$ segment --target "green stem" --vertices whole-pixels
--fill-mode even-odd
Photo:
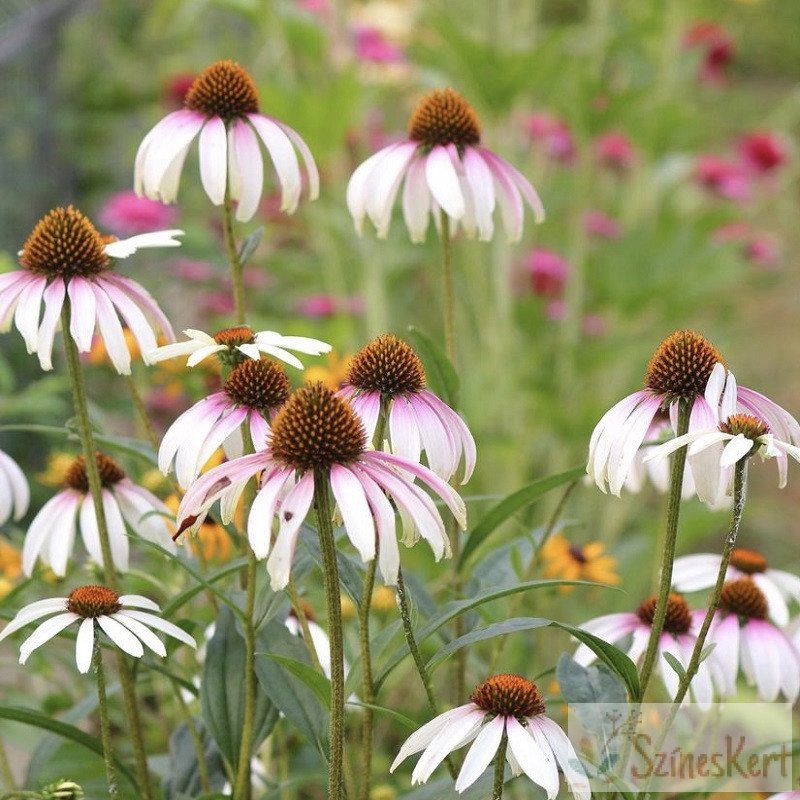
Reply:
[[[108,789],[108,795],[111,800],[118,798],[118,789],[113,762],[113,755],[105,683],[102,660],[102,651],[95,631],[96,636],[93,657],[93,662],[96,680],[98,699],[98,708],[100,720],[101,736]]]
[[[453,279],[451,253],[451,240],[449,218],[445,212],[441,211],[440,219],[442,251],[442,272],[443,304],[445,347],[447,356],[454,365],[456,359]]]
[[[159,441],[148,415],[145,404],[137,388],[132,375],[124,375],[135,409],[145,431],[147,438],[151,445],[157,453],[159,448]]]
[[[180,711],[192,739],[198,770],[201,788],[204,793],[211,793],[211,787],[204,745],[202,739],[195,723],[195,719],[182,695],[182,689],[177,680],[171,678],[171,682]]]
[[[494,766],[494,779],[492,793],[492,800],[501,800],[503,794],[507,743],[507,734],[505,728],[495,757]]]
[[[369,800],[373,742],[373,732],[374,712],[372,706],[375,700],[370,643],[369,617],[375,578],[379,544],[376,535],[376,549],[375,558],[368,562],[365,578],[361,605],[359,609],[359,629],[362,678],[362,702],[367,705],[363,708],[361,739],[361,757],[360,770],[363,775],[359,793],[359,800]]]
[[[640,675],[641,698],[643,698],[654,668],[660,639],[663,630],[672,582],[673,563],[674,561],[687,449],[682,446],[672,457],[671,479],[666,516],[666,525],[661,563],[661,575],[657,603],[655,608],[651,631]],[[682,399],[679,403],[676,437],[687,433],[692,402]]]
[[[26,790],[13,790],[13,791],[0,795],[0,800],[22,800],[27,798],[31,798],[35,800],[41,800],[43,795],[39,792]]]
[[[223,228],[225,245],[230,267],[231,273],[235,320],[237,324],[244,324],[246,320],[245,291],[243,276],[243,269],[236,243],[233,226],[233,214],[229,188],[226,189],[223,205]]]
[[[433,716],[438,716],[439,712],[437,703],[432,689],[429,675],[414,635],[409,604],[403,577],[402,567],[398,570],[397,589],[397,595],[403,629],[409,649],[421,680],[425,691],[429,707]],[[454,764],[448,754],[446,762],[451,775],[455,780],[457,772]]]
[[[340,585],[329,490],[329,473],[317,468],[314,475],[314,499],[324,575],[330,644],[331,670],[330,743],[328,800],[338,800],[342,797],[344,730],[344,681],[343,658],[343,631],[341,613]]]
[[[300,625],[302,637],[304,641],[313,665],[318,672],[324,673],[310,632],[307,615],[304,610],[295,584],[293,578],[290,577],[287,587],[287,591],[293,611]]]
[[[107,525],[102,499],[102,483],[100,477],[88,408],[88,404],[82,368],[76,343],[70,334],[71,304],[66,297],[61,312],[61,321],[65,352],[71,384],[79,437],[84,457],[88,485],[92,497],[103,561],[104,580],[107,587],[116,592],[119,586],[112,557]],[[116,657],[133,744],[139,788],[145,800],[153,800],[146,755],[133,678],[123,652],[116,649]]]

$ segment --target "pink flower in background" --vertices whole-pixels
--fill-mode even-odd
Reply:
[[[166,105],[172,108],[179,109],[183,108],[185,97],[197,76],[190,73],[179,73],[168,78],[164,87],[164,100]]]
[[[764,131],[754,131],[740,138],[737,143],[737,151],[744,165],[752,172],[758,174],[764,174],[772,171],[784,164],[787,158],[787,153],[785,145],[777,135]]]
[[[548,302],[545,309],[545,315],[547,319],[553,322],[561,322],[567,318],[568,308],[566,302],[560,299],[555,299]]]
[[[575,160],[576,152],[574,140],[567,123],[561,118],[546,112],[533,112],[527,118],[525,125],[532,140],[542,144],[547,155],[554,160],[564,163],[571,163]]]
[[[297,313],[312,319],[326,318],[339,314],[355,316],[360,316],[364,310],[363,299],[357,295],[341,298],[328,294],[320,293],[306,296],[299,301],[296,306]]]
[[[617,221],[602,212],[594,210],[589,210],[584,213],[583,220],[584,228],[586,232],[600,238],[611,239],[618,239],[621,235],[621,227]]]
[[[359,25],[354,28],[353,32],[355,55],[358,61],[384,64],[399,63],[407,59],[402,49],[390,42],[380,30],[374,27],[365,25]]]
[[[191,282],[202,282],[211,280],[219,277],[219,272],[213,265],[208,262],[196,259],[175,259],[173,267],[173,272],[176,277]]]
[[[635,159],[635,151],[629,138],[623,133],[619,131],[610,131],[599,136],[594,140],[593,149],[596,161],[600,165],[624,172],[631,167]]]
[[[549,297],[560,297],[570,273],[570,266],[564,258],[555,252],[547,249],[535,249],[530,252],[527,261],[527,267],[534,293],[540,296]]]
[[[725,81],[727,69],[733,59],[735,51],[734,42],[726,31],[716,23],[708,21],[699,21],[688,30],[684,38],[684,46],[688,48],[702,48],[703,54],[699,76],[701,81],[711,84],[721,84]]]
[[[745,222],[734,222],[719,227],[712,233],[712,241],[719,243],[740,243],[743,256],[751,263],[765,270],[773,270],[780,267],[782,260],[782,252],[779,241],[770,234],[756,230]]]
[[[154,230],[169,228],[176,224],[179,216],[177,208],[169,206],[157,201],[137,196],[134,191],[130,190],[114,194],[107,200],[98,213],[98,219],[103,227],[121,236],[131,236]]]
[[[605,334],[607,327],[605,319],[600,314],[586,314],[582,321],[582,328],[584,333],[591,338],[599,338]]]
[[[695,163],[693,177],[702,185],[722,198],[737,202],[743,202],[749,200],[751,187],[748,175],[743,166],[727,158],[711,154],[697,156]]]

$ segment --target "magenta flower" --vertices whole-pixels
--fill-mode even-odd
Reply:
[[[120,374],[129,374],[131,357],[125,339],[120,317],[133,334],[147,364],[146,353],[157,346],[156,332],[160,330],[169,340],[175,339],[170,324],[150,294],[135,281],[111,271],[111,258],[125,258],[144,247],[173,247],[181,244],[174,238],[184,232],[176,230],[159,231],[140,235],[124,240],[109,241],[100,235],[88,218],[72,206],[52,210],[37,224],[20,253],[22,269],[0,275],[0,331],[8,331],[13,322],[25,341],[28,353],[37,353],[42,369],[52,370],[52,349],[63,306],[68,299],[70,306],[70,335],[81,352],[89,352],[96,327],[114,366]]]
[[[413,349],[406,343],[387,333],[372,341],[353,357],[340,396],[346,397],[362,420],[369,440],[374,436],[382,404],[388,408],[388,436],[391,452],[418,463],[424,450],[431,470],[442,478],[449,481],[464,457],[464,484],[468,481],[474,469],[476,457],[475,441],[459,415],[427,389],[424,367]]]
[[[722,198],[736,202],[743,202],[749,199],[751,192],[750,178],[741,164],[720,156],[709,154],[699,156],[696,160],[694,168],[694,178],[708,190]]]
[[[621,228],[619,223],[615,220],[602,212],[594,210],[589,210],[584,213],[583,220],[584,228],[588,233],[600,238],[609,239],[618,239],[621,234]]]
[[[723,588],[719,609],[709,631],[708,642],[716,645],[708,660],[723,696],[735,696],[737,677],[740,668],[750,685],[755,684],[759,700],[766,702],[775,701],[781,693],[789,703],[794,703],[800,695],[800,654],[786,634],[767,619],[768,605],[763,592],[749,577],[728,581]]]
[[[786,146],[782,140],[773,133],[765,131],[754,131],[740,138],[737,144],[737,150],[742,161],[753,173],[762,175],[775,170],[786,162],[787,156]]]
[[[700,67],[699,79],[704,82],[718,85],[724,83],[728,66],[732,62],[735,51],[734,42],[726,31],[716,23],[708,21],[698,21],[687,31],[684,40],[684,45],[688,48],[697,48],[702,50],[703,56]]]
[[[523,227],[523,199],[532,207],[537,223],[543,220],[544,212],[540,199],[531,184],[513,166],[480,144],[480,127],[474,111],[462,96],[450,89],[428,94],[416,108],[409,122],[407,139],[388,146],[371,156],[355,170],[347,186],[347,204],[360,235],[365,217],[371,219],[381,239],[388,234],[394,202],[403,183],[402,209],[409,234],[413,242],[424,242],[430,213],[438,224],[440,212],[449,218],[454,230],[461,225],[468,236],[477,236],[482,241],[490,241],[494,232],[493,213],[498,205],[507,235],[513,242],[520,239]]]
[[[379,29],[371,26],[361,25],[355,27],[353,32],[355,56],[358,61],[382,64],[393,64],[405,62],[406,56],[402,49],[390,42]]]
[[[179,485],[185,488],[199,475],[204,465],[221,445],[229,457],[242,455],[241,426],[246,423],[253,446],[257,452],[265,447],[269,428],[268,420],[290,396],[291,386],[283,368],[274,361],[246,359],[231,369],[221,391],[204,398],[178,417],[165,434],[159,449],[158,460],[159,469],[166,475],[173,464]]]
[[[553,160],[568,164],[575,160],[576,150],[572,134],[566,122],[561,118],[546,112],[533,112],[527,117],[526,126],[532,140],[543,145],[546,155]]]
[[[184,109],[170,113],[149,132],[140,145],[135,162],[135,190],[137,194],[168,203],[175,202],[183,163],[193,140],[199,136],[200,179],[212,204],[220,206],[228,193],[238,204],[235,217],[242,222],[252,219],[258,207],[263,187],[263,162],[261,144],[267,149],[282,188],[282,210],[292,214],[298,206],[302,185],[301,172],[295,149],[300,153],[306,169],[310,200],[318,197],[319,177],[314,160],[305,142],[293,129],[276,119],[259,112],[257,89],[250,76],[237,62],[219,61],[208,67],[194,82],[186,95]]]
[[[610,131],[599,136],[594,140],[593,147],[594,155],[598,164],[621,172],[627,171],[633,164],[635,159],[635,152],[629,137],[620,131]]]
[[[527,259],[527,267],[534,293],[544,297],[560,297],[571,272],[568,262],[560,255],[553,251],[540,248],[531,251]]]
[[[98,219],[104,227],[120,235],[131,236],[161,229],[173,227],[177,222],[178,216],[177,209],[147,198],[137,196],[135,192],[129,190],[114,194],[107,200],[98,213]]]
[[[273,421],[265,450],[224,463],[201,476],[189,489],[177,510],[177,535],[197,530],[215,501],[219,499],[222,522],[230,522],[243,489],[253,475],[261,473],[260,488],[250,508],[246,529],[251,546],[258,559],[268,556],[267,567],[273,589],[280,590],[287,585],[299,531],[310,510],[319,480],[329,484],[349,538],[365,562],[376,558],[376,532],[379,542],[379,567],[386,583],[396,583],[399,566],[395,510],[387,497],[391,497],[414,529],[405,531],[404,541],[411,545],[420,536],[428,541],[437,559],[451,552],[441,515],[429,495],[413,482],[416,477],[444,501],[462,528],[466,525],[464,502],[449,485],[424,466],[396,455],[367,449],[367,434],[359,417],[346,401],[318,382],[298,390],[281,409]],[[276,515],[280,524],[276,539],[272,546],[272,525]]]

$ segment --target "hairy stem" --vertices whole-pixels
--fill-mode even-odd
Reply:
[[[505,767],[507,744],[507,734],[504,727],[502,736],[494,761],[494,777],[492,793],[492,800],[501,800],[503,794]]]
[[[98,699],[98,709],[100,721],[101,737],[103,748],[103,753],[108,789],[108,795],[111,800],[118,798],[118,789],[112,755],[113,751],[111,738],[105,682],[102,660],[102,650],[96,635],[93,656],[93,664],[95,673]]]
[[[442,253],[442,271],[443,305],[445,348],[446,353],[451,362],[455,365],[456,354],[454,312],[454,296],[451,251],[451,240],[449,218],[445,212],[441,211],[440,218]]]
[[[373,733],[374,711],[371,707],[375,700],[370,643],[369,616],[374,585],[379,544],[376,536],[376,549],[375,558],[368,562],[365,578],[361,605],[359,609],[359,631],[362,677],[362,702],[367,705],[363,709],[361,736],[361,764],[362,780],[359,792],[359,800],[369,800],[373,742]]]
[[[246,320],[245,291],[243,276],[243,269],[236,243],[233,226],[233,214],[229,188],[227,186],[223,204],[223,222],[224,240],[231,273],[235,320],[237,324],[244,324]]]

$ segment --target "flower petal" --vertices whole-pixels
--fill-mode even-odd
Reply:
[[[241,222],[249,221],[256,212],[261,198],[263,186],[263,162],[258,142],[251,128],[243,120],[235,122],[229,136],[231,157],[237,165],[241,182],[239,194],[235,198],[238,202],[235,218]]]
[[[372,514],[359,478],[352,470],[336,463],[330,470],[330,483],[333,494],[342,516],[348,537],[359,553],[364,562],[375,559],[375,528]]]
[[[25,664],[31,652],[41,646],[67,627],[80,617],[73,612],[65,611],[64,613],[45,621],[21,644],[19,662],[21,664]]]
[[[447,151],[444,147],[438,145],[432,148],[425,160],[427,184],[432,196],[447,215],[457,220],[463,218],[465,211],[465,205],[457,174]]]
[[[127,628],[113,618],[113,616],[103,614],[96,618],[99,625],[111,640],[115,644],[125,652],[134,657],[142,657],[144,653],[143,647],[141,641]]]
[[[465,758],[454,787],[457,792],[463,792],[481,776],[494,758],[502,738],[507,718],[499,715],[482,727],[469,750]]]
[[[218,206],[223,203],[227,186],[227,163],[228,143],[225,123],[218,117],[212,117],[203,125],[199,138],[199,161],[201,180],[204,190],[214,206]]]
[[[287,494],[282,504],[279,516],[280,524],[278,535],[267,563],[267,570],[270,576],[272,590],[277,591],[284,588],[288,583],[295,546],[300,527],[305,519],[314,496],[314,472],[309,470]]]
[[[287,133],[273,120],[263,115],[257,114],[248,114],[247,118],[264,144],[270,156],[281,186],[281,210],[291,214],[297,209],[302,187],[298,158]]]
[[[84,674],[88,672],[90,667],[94,651],[94,618],[84,618],[79,627],[76,642],[75,655],[77,668],[80,673]]]

